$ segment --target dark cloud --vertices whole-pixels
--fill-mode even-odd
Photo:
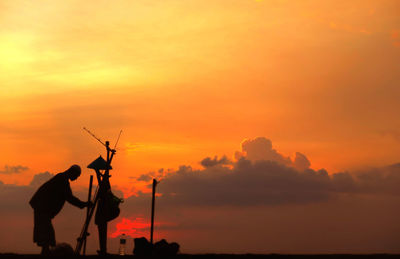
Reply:
[[[341,172],[330,175],[324,170],[317,171],[310,169],[299,171],[292,167],[282,165],[274,161],[259,161],[253,162],[243,158],[233,164],[233,168],[225,167],[209,167],[198,171],[188,166],[181,166],[176,172],[166,174],[158,186],[157,192],[161,194],[158,200],[167,207],[209,207],[228,206],[239,207],[293,205],[301,205],[313,203],[329,202],[343,195],[393,195],[400,196],[400,168],[387,172],[387,168],[376,169],[371,171],[367,171],[354,175],[347,172]],[[142,205],[145,209],[151,194],[148,193],[140,193],[136,196],[129,197],[124,206],[140,212]]]
[[[219,159],[218,158],[216,155],[213,159],[209,157],[204,158],[200,163],[205,168],[214,166],[219,165],[225,165],[233,163],[225,156]]]
[[[309,169],[303,172],[299,172],[294,168],[282,165],[274,161],[261,161],[252,162],[243,158],[233,164],[233,168],[223,167],[208,167],[202,170],[195,170],[188,166],[182,166],[174,173],[170,173],[163,178],[158,188],[158,192],[162,195],[158,200],[171,206],[253,206],[264,206],[288,204],[301,204],[325,201],[333,197],[336,193],[345,192],[355,192],[355,183],[350,174],[346,173],[330,176],[323,170],[316,171]],[[133,203],[137,204],[142,195],[147,199],[148,194],[140,194],[139,196],[131,197]]]
[[[151,180],[152,178],[152,176],[148,174],[143,174],[137,178],[137,181],[143,181],[147,182]]]
[[[288,165],[292,163],[289,157],[284,156],[272,148],[272,141],[264,137],[259,137],[254,139],[247,139],[243,141],[241,145],[243,150],[240,152],[236,152],[236,158],[239,159],[242,157],[246,157],[248,159],[252,161],[262,160],[275,161],[281,164]]]
[[[0,214],[5,215],[9,213],[21,212],[28,208],[28,200],[30,196],[33,192],[33,188],[29,186],[21,186],[12,184],[8,184],[0,183],[0,197],[2,197],[0,200]]]
[[[293,167],[299,171],[303,171],[310,168],[311,164],[307,157],[304,154],[297,152],[295,154],[294,160],[279,153],[277,150],[273,149],[272,141],[264,137],[258,137],[254,139],[247,139],[242,142],[241,146],[242,150],[235,153],[236,159],[245,158],[252,161],[274,161],[280,164]]]
[[[138,177],[133,177],[130,179],[135,179],[138,181],[149,182],[153,179],[155,178],[159,180],[160,179],[161,179],[168,173],[175,172],[171,169],[165,170],[162,168],[155,172],[151,172],[144,174],[142,174]]]
[[[5,197],[0,200],[0,212],[3,214],[7,214],[12,213],[16,210],[20,212],[29,212],[30,208],[28,203],[31,197],[38,187],[53,176],[53,175],[48,172],[43,172],[45,173],[40,173],[35,175],[29,185],[22,185],[8,184],[0,183],[0,197]]]
[[[354,173],[356,180],[358,184],[358,188],[360,192],[375,194],[386,193],[384,194],[398,195],[400,192],[399,185],[400,187],[400,164],[395,164],[389,166],[378,168],[373,168],[357,172]]]
[[[331,182],[329,177],[325,172],[319,171],[317,172],[310,170],[304,173],[300,173],[294,169],[280,164],[274,161],[265,161],[261,160],[254,162],[242,158],[234,164],[232,169],[224,167],[212,167],[201,170],[194,170],[190,167],[186,167],[182,166],[175,174],[171,174],[164,178],[159,188],[162,198],[172,203],[179,205],[197,205],[208,206],[213,205],[217,206],[226,205],[242,206],[263,205],[272,205],[292,203],[301,203],[314,202],[328,199],[331,194]]]
[[[189,166],[182,166],[177,170],[164,173],[162,180],[158,187],[158,191],[161,195],[158,199],[169,206],[236,206],[240,207],[247,206],[273,206],[289,204],[303,204],[329,201],[343,194],[361,194],[400,195],[400,191],[397,187],[400,183],[400,164],[379,168],[351,174],[347,172],[341,172],[329,175],[324,169],[316,170],[310,169],[310,163],[306,156],[297,152],[293,162],[272,148],[272,142],[265,138],[257,138],[253,140],[247,140],[242,143],[243,151],[236,162],[230,162],[225,156],[220,159],[207,157],[201,161],[204,169],[194,169]],[[149,199],[149,193],[140,193],[136,196],[127,199],[127,203],[140,204],[142,199]],[[139,178],[148,182],[155,173],[150,173]],[[230,166],[215,166],[230,163]]]
[[[41,186],[41,185],[55,175],[53,174],[52,174],[47,171],[46,172],[35,174],[29,185],[29,186],[36,187],[34,188]]]
[[[0,170],[0,174],[18,174],[29,169],[28,167],[20,165],[12,166],[5,165],[3,170]]]
[[[331,176],[331,180],[333,184],[333,189],[338,192],[343,192],[348,193],[355,192],[357,186],[354,179],[350,174],[346,172],[347,173],[341,172],[343,173],[336,173]]]
[[[310,162],[306,156],[298,152],[296,152],[296,155],[294,160],[293,165],[297,170],[302,171],[303,171],[310,168],[311,163]]]

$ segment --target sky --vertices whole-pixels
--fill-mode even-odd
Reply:
[[[87,128],[104,141],[108,139],[113,147],[122,129],[114,160],[111,182],[115,193],[126,200],[121,206],[121,216],[110,224],[110,246],[115,249],[120,233],[129,233],[130,238],[148,235],[150,181],[154,177],[161,180],[159,189],[156,239],[164,238],[180,243],[182,252],[272,253],[399,252],[400,193],[396,189],[399,183],[400,117],[400,5],[398,0],[304,1],[274,0],[215,0],[211,1],[135,0],[40,1],[2,0],[0,5],[0,138],[2,149],[0,159],[1,229],[0,252],[33,253],[39,251],[31,241],[32,211],[27,202],[41,183],[73,164],[80,164],[84,173],[71,186],[78,197],[85,200],[90,171],[86,166],[100,155],[105,156],[104,147],[82,129]],[[83,221],[76,217],[78,209],[68,205],[54,220],[57,240],[74,243]],[[98,242],[93,238],[88,247],[94,252]]]

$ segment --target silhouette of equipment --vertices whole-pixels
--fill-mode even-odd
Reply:
[[[134,248],[133,253],[135,257],[142,258],[163,258],[167,257],[176,256],[179,251],[180,247],[180,245],[179,244],[175,242],[169,243],[164,239],[163,239],[159,241],[154,244],[150,243],[145,237],[140,237],[142,238],[135,238],[134,241]]]
[[[79,237],[77,239],[77,244],[74,253],[79,255],[83,249],[83,256],[86,252],[86,244],[87,236],[89,236],[88,229],[90,222],[97,206],[96,219],[95,223],[99,226],[100,251],[102,254],[106,254],[106,245],[107,239],[106,235],[107,231],[107,222],[115,218],[119,215],[119,203],[123,202],[123,200],[118,198],[112,194],[109,179],[112,176],[108,173],[112,169],[111,164],[113,158],[116,152],[116,147],[120,137],[122,130],[120,132],[116,143],[113,149],[111,149],[109,141],[103,142],[87,129],[83,128],[86,131],[106,148],[107,155],[105,160],[100,156],[90,164],[87,167],[95,170],[98,183],[94,196],[91,207],[88,207],[86,218]],[[92,175],[90,181],[88,198],[90,202],[93,177]],[[103,230],[97,221],[101,221]],[[100,172],[104,170],[104,174]],[[100,200],[102,204],[98,204]]]
[[[88,202],[91,202],[92,184],[93,184],[93,175],[90,175],[89,189],[88,194]],[[86,233],[85,237],[84,235],[83,246],[83,255],[86,255],[86,251],[87,237],[89,234],[90,233]],[[90,208],[88,205],[87,210],[86,218],[88,218],[90,212]]]

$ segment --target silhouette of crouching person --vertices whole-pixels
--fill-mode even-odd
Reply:
[[[69,169],[64,172],[58,174],[46,182],[38,189],[29,202],[34,211],[34,232],[33,239],[36,244],[42,248],[41,254],[44,255],[49,254],[49,248],[56,245],[55,234],[51,221],[61,210],[66,200],[67,201],[76,207],[83,208],[88,206],[92,206],[90,202],[84,202],[73,196],[70,185],[69,180],[74,181],[81,175],[81,168],[77,165],[72,165]]]

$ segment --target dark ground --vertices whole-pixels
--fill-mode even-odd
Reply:
[[[334,254],[312,255],[295,255],[273,254],[262,255],[256,254],[198,254],[194,255],[188,254],[178,254],[180,255],[164,258],[185,259],[204,259],[208,258],[215,259],[281,259],[285,258],[296,259],[301,259],[306,258],[313,259],[320,258],[333,259],[344,258],[361,259],[396,258],[400,258],[400,254],[367,254],[363,255],[341,254]],[[5,254],[0,254],[0,259],[35,259],[44,258],[39,255]],[[102,257],[102,258],[115,259],[119,259],[123,258],[128,259],[152,259],[152,257],[141,257],[130,255],[123,256],[113,255]],[[67,258],[77,258],[92,259],[99,258],[99,256],[91,255],[87,256],[64,257]],[[49,258],[60,258],[58,257],[46,257]]]

